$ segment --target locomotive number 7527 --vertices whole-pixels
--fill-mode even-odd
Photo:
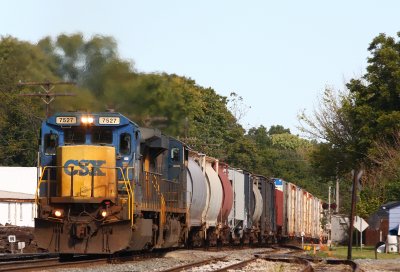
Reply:
[[[120,118],[118,117],[99,117],[99,124],[103,124],[116,125],[120,124]]]

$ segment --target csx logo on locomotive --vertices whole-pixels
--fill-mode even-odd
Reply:
[[[70,175],[76,175],[83,176],[92,175],[91,169],[92,170],[93,168],[93,176],[106,176],[106,174],[99,168],[107,162],[104,160],[79,160],[81,161],[75,160],[69,160],[65,162],[64,166],[64,170],[65,174]],[[74,169],[79,168],[76,170]]]

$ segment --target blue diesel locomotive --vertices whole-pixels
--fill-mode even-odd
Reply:
[[[35,236],[39,247],[49,251],[70,254],[113,253],[124,250],[138,250],[157,247],[171,247],[183,244],[187,234],[187,206],[185,200],[187,151],[185,146],[175,139],[161,134],[158,130],[148,129],[140,129],[136,124],[120,114],[108,112],[92,114],[67,112],[54,115],[42,123],[40,135],[40,165],[41,171],[36,198],[38,209],[38,215],[35,219]]]

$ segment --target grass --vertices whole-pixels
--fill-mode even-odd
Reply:
[[[317,251],[316,256],[319,257],[323,258],[330,257],[341,259],[347,259],[347,247],[332,247],[332,249],[331,250],[327,250]],[[355,259],[375,259],[375,256],[374,247],[363,247],[362,252],[359,247],[353,247],[352,254],[352,258]],[[378,253],[377,256],[378,259],[393,259],[400,258],[400,254],[398,253]],[[308,254],[313,256],[313,252],[312,251]]]

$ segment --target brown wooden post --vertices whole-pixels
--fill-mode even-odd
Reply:
[[[350,226],[348,232],[349,239],[348,244],[348,252],[347,259],[350,260],[352,259],[352,244],[353,234],[354,224],[354,220],[356,205],[356,196],[358,183],[362,175],[363,171],[361,170],[357,171],[353,170],[353,178],[352,195],[351,210],[349,218],[350,224]]]

